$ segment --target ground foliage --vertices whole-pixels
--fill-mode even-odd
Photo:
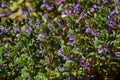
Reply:
[[[0,0],[0,79],[3,80],[120,80],[120,0]]]

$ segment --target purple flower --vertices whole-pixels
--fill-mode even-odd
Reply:
[[[120,22],[118,25],[118,28],[120,28]]]
[[[74,55],[73,51],[72,53],[71,51],[70,56],[73,57]]]
[[[110,28],[109,28],[105,31],[109,34],[112,33],[112,29]]]
[[[43,4],[39,7],[43,8],[47,5],[45,4]]]
[[[82,58],[79,60],[80,66],[85,67],[86,65],[83,59]]]
[[[0,35],[4,34],[2,33],[4,32],[0,32]]]
[[[119,0],[115,0],[116,3],[119,3]]]
[[[70,41],[74,40],[74,36],[71,34],[69,34],[69,39]]]
[[[98,7],[95,3],[93,6],[94,9],[97,9]]]
[[[91,32],[91,29],[90,28],[86,28],[85,33],[87,33],[87,34]]]
[[[103,48],[99,48],[98,51],[98,53],[103,53]]]
[[[0,68],[3,67],[2,63],[1,65],[0,63]]]
[[[61,29],[62,27],[64,26],[60,23],[58,24]]]
[[[110,24],[108,25],[112,28],[114,28],[114,24]]]
[[[6,44],[4,42],[0,44],[0,46],[4,46]]]
[[[56,3],[58,5],[62,4],[61,3],[61,1],[60,0],[56,0],[55,4]]]
[[[75,40],[71,42],[70,41],[70,46],[72,46],[78,41]]]
[[[66,60],[70,63],[73,62],[71,59]]]
[[[72,13],[72,11],[68,9],[65,10],[66,15],[71,15]]]
[[[46,35],[42,33],[38,34],[38,38],[39,37],[42,39],[46,38]]]
[[[28,15],[28,11],[23,11],[20,13],[26,16]]]
[[[69,59],[65,56],[64,55],[63,60],[67,60]]]
[[[35,23],[37,28],[41,27],[40,26],[40,23],[38,22]]]
[[[85,67],[86,69],[90,69],[90,65],[87,65],[86,63]]]
[[[120,52],[116,52],[115,55],[118,57],[120,57]]]
[[[42,48],[39,53],[43,53],[44,51]]]
[[[50,31],[53,30],[53,26],[51,22],[48,23],[49,29]]]
[[[66,80],[72,80],[70,77]]]
[[[110,54],[109,55],[105,55],[107,56],[105,57],[112,58],[112,55]]]
[[[51,10],[51,6],[47,5],[46,4],[46,9],[49,10]]]
[[[85,67],[86,66],[85,62],[80,62],[80,66]]]
[[[33,56],[33,54],[28,55],[32,58]]]
[[[118,19],[120,19],[120,13],[118,16]]]
[[[85,62],[83,61],[85,60],[81,58],[79,61],[81,63]]]
[[[95,36],[97,36],[98,35],[96,31],[94,31],[96,30],[92,31],[92,35]]]
[[[52,23],[50,21],[48,24],[49,27],[52,27]]]
[[[79,14],[80,12],[80,10],[75,10],[75,13]]]
[[[92,6],[91,11],[92,12],[96,11],[95,10]]]
[[[34,11],[34,8],[31,6],[29,7],[30,11]]]
[[[114,18],[112,17],[111,16],[108,20],[109,23],[113,23],[114,22]]]
[[[2,13],[1,16],[1,17],[5,17],[6,15],[6,13]]]
[[[16,67],[15,70],[16,71],[20,70]]]
[[[44,19],[47,18],[47,14],[45,14],[41,17]]]
[[[17,35],[18,34],[20,33],[19,29],[16,27],[15,26],[14,31]]]
[[[83,12],[81,13],[79,18],[82,19],[85,17],[85,13]]]
[[[110,16],[113,16],[116,12],[116,10],[113,10],[110,14]]]
[[[109,51],[109,47],[107,46],[105,47],[104,48],[105,51]]]
[[[75,80],[75,79],[70,77],[66,80]]]
[[[76,11],[77,10],[79,6],[78,2],[76,5],[75,3],[73,7]]]
[[[5,2],[4,4],[3,2],[1,5],[1,8],[5,8],[6,6]]]
[[[65,67],[61,66],[60,68],[64,71],[66,70]]]
[[[108,0],[103,0],[104,3],[108,2]]]
[[[40,49],[39,53],[43,53],[44,51],[44,50],[41,46]]]
[[[4,57],[8,57],[8,52],[5,52],[4,55]]]
[[[30,27],[28,28],[27,29],[26,27],[25,32],[29,32],[33,29]]]
[[[3,31],[8,31],[8,28],[3,26],[1,29]]]
[[[58,56],[61,56],[63,53],[64,52],[63,49],[60,48],[58,51]]]

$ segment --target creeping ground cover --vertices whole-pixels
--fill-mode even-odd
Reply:
[[[0,0],[0,80],[120,80],[120,0]]]

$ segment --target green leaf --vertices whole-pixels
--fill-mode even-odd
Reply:
[[[13,12],[17,10],[19,7],[17,3],[18,2],[13,2],[13,3],[10,7],[11,11],[13,11]]]
[[[22,70],[21,73],[21,77],[25,78],[29,77],[29,73],[25,71]]]
[[[65,48],[64,46],[64,51],[66,55],[70,55],[69,54],[72,50],[70,46],[66,46]]]
[[[19,4],[24,2],[24,0],[19,0],[18,2]]]
[[[70,66],[70,64],[67,60],[66,63],[65,62],[64,67],[69,68]]]
[[[5,50],[5,46],[1,46],[3,47],[0,47],[0,53],[3,53]]]
[[[88,54],[87,57],[89,57],[95,55],[95,52],[92,52]]]
[[[120,6],[115,6],[115,10],[120,11]]]
[[[48,80],[48,79],[45,75],[44,73],[39,72],[38,75],[35,76],[35,80]]]
[[[79,68],[78,73],[80,75],[84,75],[83,70],[83,68]]]
[[[103,56],[98,58],[100,58],[100,60],[104,60],[105,62],[106,58]]]
[[[69,72],[63,72],[62,75],[65,76],[69,76]]]
[[[69,28],[69,33],[72,34],[74,33],[74,30],[70,29]]]
[[[101,48],[103,46],[99,44],[101,43],[100,42],[98,38],[96,36],[94,42],[95,48]]]

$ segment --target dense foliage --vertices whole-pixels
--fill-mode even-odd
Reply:
[[[0,80],[120,80],[120,0],[0,0]]]

